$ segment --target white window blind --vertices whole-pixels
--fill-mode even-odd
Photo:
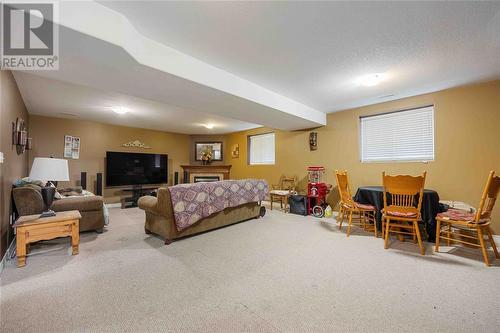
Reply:
[[[377,115],[364,117],[360,117],[360,153],[362,162],[405,161],[427,161],[434,160],[434,106],[428,106],[420,108]]]
[[[249,165],[268,164],[275,164],[275,134],[273,133],[249,136]]]

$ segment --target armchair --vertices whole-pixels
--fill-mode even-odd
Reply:
[[[83,218],[80,219],[79,232],[93,230],[102,234],[104,224],[103,198],[100,196],[83,196],[81,197],[72,197],[54,200],[50,208],[56,212],[74,210],[78,210]],[[41,192],[41,187],[36,185],[30,185],[26,186],[13,188],[13,198],[16,209],[19,215],[25,215],[40,214],[44,209],[44,204]]]

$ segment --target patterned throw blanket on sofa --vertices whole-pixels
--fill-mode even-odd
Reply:
[[[266,181],[261,179],[245,179],[243,180],[228,180],[212,182],[203,182],[191,184],[182,184],[169,187],[176,225],[178,230],[180,231],[192,225],[198,221],[214,213],[222,211],[226,208],[231,207],[235,207],[247,203],[265,200],[268,194],[268,185]]]

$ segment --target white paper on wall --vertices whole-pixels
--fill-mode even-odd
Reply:
[[[66,158],[79,159],[80,147],[80,138],[78,137],[74,137],[69,135],[65,135],[64,148],[64,157]]]

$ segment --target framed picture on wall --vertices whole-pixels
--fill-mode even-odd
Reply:
[[[67,158],[72,158],[72,136],[68,135],[65,135],[64,148],[64,157]]]
[[[195,160],[198,161],[202,161],[202,156],[205,151],[211,151],[212,153],[212,160],[217,161],[222,161],[223,159],[222,142],[196,142],[195,145]]]
[[[81,138],[68,135],[65,135],[64,144],[64,157],[67,158],[75,159],[79,159],[80,149],[80,139]]]

